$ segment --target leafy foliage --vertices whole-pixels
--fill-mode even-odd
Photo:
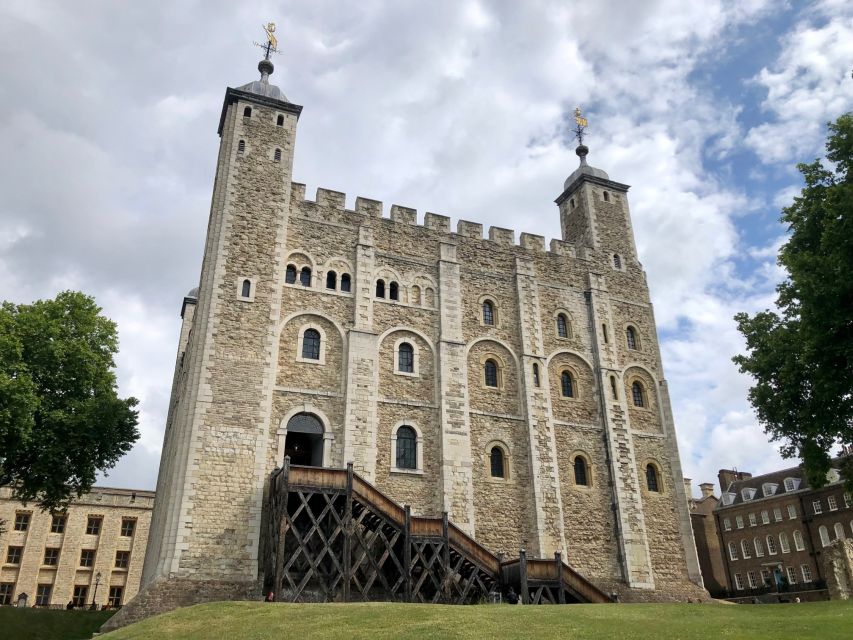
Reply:
[[[774,441],[783,441],[782,454],[786,457],[801,456],[811,486],[822,486],[830,466],[830,449],[838,443],[853,444],[853,114],[847,113],[830,125],[826,156],[835,166],[826,168],[820,160],[798,166],[806,184],[792,205],[784,209],[781,218],[788,226],[790,237],[780,251],[778,261],[788,272],[788,278],[776,288],[779,313],[763,311],[750,318],[745,312],[735,316],[740,331],[746,338],[748,354],[732,358],[741,371],[752,375],[755,382],[749,393],[749,399],[766,431]],[[848,482],[853,484],[853,464],[842,470]]]
[[[138,440],[136,398],[118,398],[113,357],[118,348],[116,324],[102,315],[93,298],[78,292],[61,292],[54,300],[41,300],[27,306],[4,302],[0,308],[0,484],[12,484],[18,499],[35,501],[45,508],[59,508],[74,494],[79,495],[92,487],[98,471],[111,468]]]

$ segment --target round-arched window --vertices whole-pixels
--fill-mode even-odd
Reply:
[[[400,469],[417,469],[417,436],[415,431],[412,427],[404,425],[399,428],[396,433],[396,467]]]
[[[490,454],[490,464],[491,476],[497,478],[505,478],[505,458],[503,450],[498,446],[496,445],[492,447]]]

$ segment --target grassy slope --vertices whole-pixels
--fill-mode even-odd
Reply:
[[[167,637],[171,640],[237,638],[250,640],[295,638],[301,640],[335,638],[369,639],[484,638],[581,638],[585,639],[678,638],[768,639],[795,638],[848,639],[853,637],[853,602],[828,602],[779,605],[641,604],[553,606],[450,606],[373,603],[369,604],[271,604],[238,602],[199,605],[146,620],[102,637],[108,640],[144,640]]]
[[[8,607],[0,607],[0,638],[5,640],[85,640],[89,638],[114,612],[71,611]]]

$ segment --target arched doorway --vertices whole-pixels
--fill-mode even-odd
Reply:
[[[285,456],[290,456],[290,463],[294,465],[323,467],[324,430],[322,422],[314,415],[309,413],[299,413],[289,418],[286,429]]]

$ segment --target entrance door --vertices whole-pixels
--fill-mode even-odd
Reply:
[[[323,467],[323,425],[316,416],[306,413],[295,414],[288,422],[285,444],[285,455],[290,457],[290,464],[294,465]]]

